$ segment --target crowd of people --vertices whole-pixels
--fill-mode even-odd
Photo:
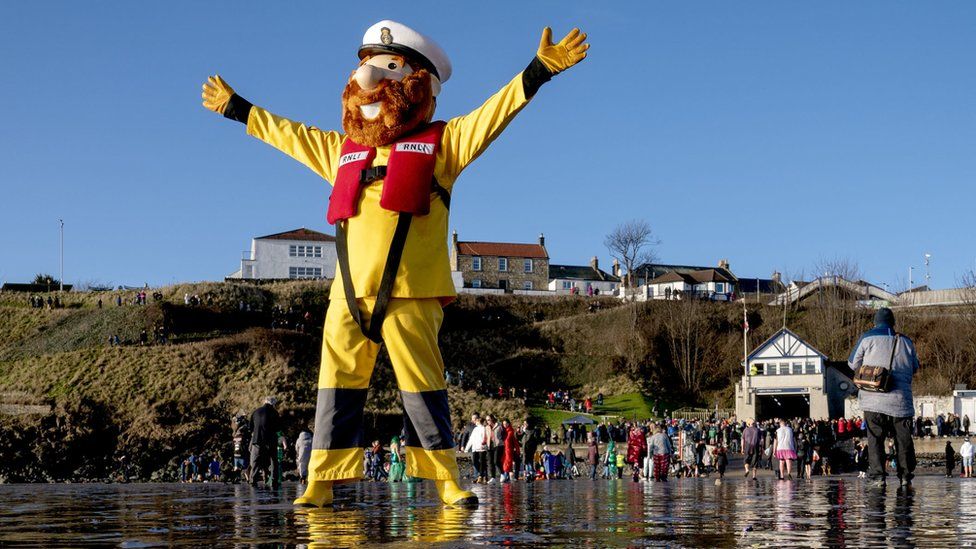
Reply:
[[[31,308],[38,309],[59,309],[65,307],[59,296],[54,296],[48,295],[46,299],[41,296],[32,294],[28,296],[28,303]]]
[[[284,307],[276,304],[271,310],[271,329],[288,329],[298,331],[304,333],[314,327],[316,323],[311,312],[307,310],[303,311],[294,306]],[[249,305],[246,310],[251,310]]]
[[[457,432],[457,447],[472,457],[472,469],[469,476],[477,483],[508,482],[515,480],[559,479],[581,477],[622,478],[625,474],[636,480],[666,480],[669,476],[700,477],[716,474],[724,478],[731,454],[743,454],[747,475],[754,478],[758,469],[774,470],[779,478],[790,479],[795,472],[798,478],[831,474],[836,470],[866,466],[868,449],[857,437],[863,436],[864,422],[859,418],[828,421],[804,419],[755,421],[666,419],[639,422],[605,421],[588,429],[582,425],[561,425],[562,437],[549,426],[533,427],[527,419],[515,426],[508,420],[474,413],[469,424]],[[853,440],[853,445],[838,446],[839,442]]]
[[[476,483],[484,483],[582,478],[602,478],[665,481],[670,477],[726,476],[731,456],[742,456],[745,477],[756,479],[758,470],[770,470],[782,481],[854,471],[883,485],[888,470],[896,471],[903,485],[910,482],[916,465],[911,436],[944,436],[969,433],[969,416],[939,416],[932,420],[911,417],[910,380],[917,366],[914,351],[907,343],[898,356],[900,341],[880,350],[862,348],[864,337],[853,355],[861,360],[871,351],[891,357],[891,364],[908,370],[907,378],[888,392],[861,399],[864,417],[815,420],[810,418],[740,419],[733,418],[685,419],[672,418],[638,421],[606,421],[589,425],[564,423],[555,432],[550,425],[534,425],[529,418],[515,422],[492,415],[472,414],[470,422],[455,429],[456,449],[471,456],[471,466],[466,476]],[[249,418],[237,417],[234,435],[234,471],[251,484],[258,484],[260,477],[273,486],[281,482],[282,463],[288,449],[273,398],[269,397]],[[377,439],[364,451],[364,478],[373,481],[408,481],[404,437],[395,435],[387,448]],[[544,394],[547,406],[587,412],[602,404],[603,394],[577,399],[568,390],[560,389]],[[962,476],[973,477],[972,464],[976,449],[967,439],[958,452],[946,444],[946,475],[951,474],[958,457]],[[297,476],[306,479],[313,434],[306,430],[299,435],[295,447]],[[181,479],[214,478],[213,471],[204,458],[190,455],[181,466]],[[878,313],[878,326],[873,330],[887,338],[893,331],[893,314],[884,309]],[[498,387],[498,397],[514,397],[520,393],[513,388]]]

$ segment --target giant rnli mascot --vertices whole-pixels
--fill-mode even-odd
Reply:
[[[320,506],[331,504],[333,482],[363,478],[363,414],[369,380],[381,343],[385,343],[403,399],[408,475],[433,480],[445,505],[477,505],[477,496],[460,488],[443,365],[437,338],[443,318],[442,307],[455,297],[447,247],[448,214],[453,186],[460,173],[480,155],[549,79],[586,58],[586,35],[575,29],[555,44],[549,28],[544,29],[538,50],[528,67],[472,113],[445,121],[433,121],[437,96],[452,74],[451,64],[443,50],[429,38],[398,22],[384,20],[367,29],[359,51],[360,65],[352,73],[342,95],[344,133],[323,130],[274,115],[240,97],[219,75],[211,76],[203,86],[203,106],[246,125],[246,132],[301,162],[333,185],[327,213],[328,222],[335,225],[339,275],[332,287],[325,323],[308,488],[295,505]]]

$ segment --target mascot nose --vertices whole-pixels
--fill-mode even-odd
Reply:
[[[375,88],[380,81],[385,76],[384,71],[372,65],[367,64],[359,67],[355,72],[354,77],[358,84],[361,88],[367,90]]]

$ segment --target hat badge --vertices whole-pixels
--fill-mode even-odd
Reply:
[[[381,30],[380,40],[383,45],[389,45],[393,43],[393,38],[390,29],[387,27],[383,27],[379,30]]]

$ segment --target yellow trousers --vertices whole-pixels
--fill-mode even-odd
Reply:
[[[444,480],[459,478],[450,419],[443,362],[438,345],[438,334],[443,318],[442,306],[437,299],[390,299],[381,331],[401,393],[405,413],[407,475],[422,478]],[[362,478],[364,471],[363,411],[369,382],[380,346],[364,336],[350,313],[346,302],[340,298],[331,301],[326,315],[313,442],[309,471],[310,480],[336,480]],[[370,319],[375,299],[362,297],[358,302],[364,323]]]

